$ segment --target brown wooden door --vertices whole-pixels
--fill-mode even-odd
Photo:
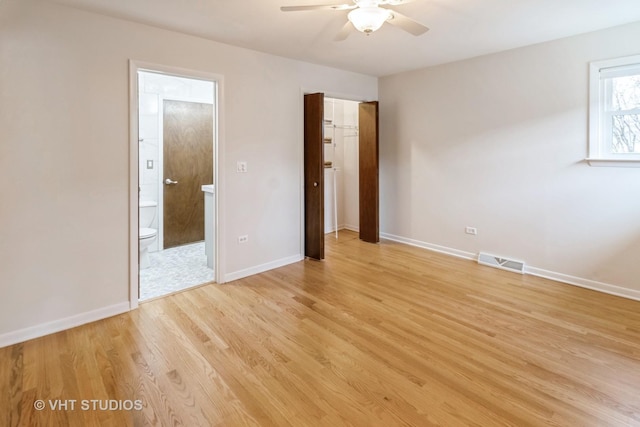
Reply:
[[[378,101],[360,103],[359,107],[359,217],[360,239],[367,242],[375,243],[379,242],[379,153],[378,118]]]
[[[324,160],[323,145],[324,123],[324,93],[304,95],[304,195],[305,217],[305,256],[319,260],[324,259]]]
[[[164,249],[185,244],[204,240],[204,196],[200,186],[213,183],[213,106],[209,104],[164,100],[163,119],[164,193],[164,227]]]

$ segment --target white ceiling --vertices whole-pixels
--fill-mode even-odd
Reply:
[[[640,0],[417,0],[394,8],[398,11],[430,27],[430,31],[418,38],[387,24],[369,37],[354,30],[346,41],[336,43],[333,38],[346,22],[347,11],[326,11],[280,12],[279,7],[283,5],[298,5],[348,3],[350,1],[312,0],[50,0],[63,4],[95,12],[178,31],[230,44],[291,58],[377,76],[381,76],[472,57],[615,26],[640,20]]]

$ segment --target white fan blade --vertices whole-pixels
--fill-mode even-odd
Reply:
[[[344,41],[351,33],[353,28],[354,28],[351,22],[347,20],[347,22],[338,33],[335,37],[333,41]]]
[[[390,17],[387,21],[388,23],[398,27],[416,36],[421,35],[429,31],[429,28],[418,22],[408,17],[393,10],[390,10]]]
[[[352,4],[336,4],[334,5],[318,5],[296,6],[283,6],[279,9],[284,12],[293,11],[297,11],[320,10],[348,10],[357,7],[356,5]]]

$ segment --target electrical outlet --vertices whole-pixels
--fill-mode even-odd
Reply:
[[[247,243],[248,241],[248,235],[243,235],[238,237],[238,243],[240,244]]]
[[[238,161],[237,164],[237,173],[246,173],[248,169],[247,168],[247,162],[243,161]]]
[[[477,235],[477,229],[475,227],[471,227],[467,226],[465,229],[465,233],[468,234],[473,235]]]

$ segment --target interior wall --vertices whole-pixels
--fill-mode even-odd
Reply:
[[[462,254],[474,255],[481,251],[524,260],[535,272],[594,287],[613,286],[608,289],[640,298],[640,220],[640,168],[590,167],[583,161],[587,155],[588,85],[588,63],[592,61],[640,53],[640,23],[628,25],[455,63],[385,77],[380,80],[381,231],[392,237],[422,245],[447,248]],[[465,226],[477,227],[477,236],[465,234]]]
[[[129,116],[128,85],[129,59],[224,75],[224,103],[221,107],[225,131],[219,165],[226,189],[221,203],[226,223],[220,247],[224,254],[224,271],[238,276],[301,256],[302,90],[348,94],[357,99],[377,99],[377,79],[234,47],[191,36],[33,0],[3,0],[0,4],[0,168],[7,179],[0,181],[0,288],[0,345],[128,309],[129,287]],[[247,161],[248,173],[236,174],[236,161]],[[239,246],[237,236],[248,234],[249,242]]]

